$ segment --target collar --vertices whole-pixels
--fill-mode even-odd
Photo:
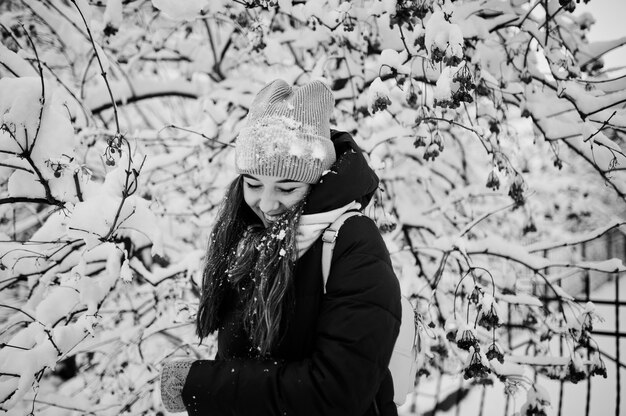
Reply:
[[[337,218],[347,211],[361,208],[361,204],[355,201],[353,201],[341,207],[333,210],[320,213],[302,215],[299,221],[296,238],[296,243],[299,259],[322,234],[326,228],[332,224]]]

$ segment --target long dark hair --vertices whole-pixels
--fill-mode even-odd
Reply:
[[[218,329],[221,323],[221,310],[228,292],[234,290],[243,305],[243,326],[261,357],[269,355],[279,338],[283,324],[293,304],[293,276],[297,250],[296,245],[297,227],[306,198],[265,229],[257,216],[245,202],[243,195],[243,181],[240,175],[229,187],[218,212],[216,222],[210,236],[203,275],[202,292],[196,322],[196,332],[201,339]]]

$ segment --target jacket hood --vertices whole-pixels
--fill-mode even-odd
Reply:
[[[304,214],[311,214],[324,212],[339,208],[353,201],[358,201],[363,208],[369,203],[378,187],[379,179],[367,162],[361,150],[349,133],[331,130],[331,137],[337,158],[336,162],[330,168],[312,188],[308,196],[304,210]]]

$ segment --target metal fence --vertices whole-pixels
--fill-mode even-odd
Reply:
[[[626,285],[625,274],[578,270],[565,274],[561,274],[554,283],[573,296],[577,302],[583,305],[590,301],[594,303],[597,311],[605,320],[593,328],[592,333],[598,344],[598,350],[607,368],[607,378],[597,376],[586,379],[576,384],[551,379],[541,375],[534,375],[536,381],[548,390],[552,401],[548,415],[565,416],[626,415],[626,408],[621,402],[622,394],[626,395],[626,387],[622,382],[626,380]],[[418,385],[418,394],[410,408],[399,409],[402,415],[441,416],[456,415],[497,416],[512,416],[520,407],[513,396],[505,394],[503,386],[472,386],[463,381],[461,377],[444,376]],[[561,248],[542,253],[551,260],[600,261],[618,257],[626,264],[626,234],[623,229],[613,229],[599,238],[574,247]],[[510,323],[508,345],[512,351],[522,351],[529,338],[522,328],[516,328],[515,323]],[[532,292],[547,304],[557,301],[545,285],[539,284],[536,279],[532,279]],[[560,339],[555,347],[560,355],[567,355],[567,347]],[[549,276],[552,270],[545,270]]]
[[[623,415],[624,411],[621,401],[621,395],[626,393],[622,381],[626,375],[626,365],[623,361],[626,335],[625,327],[626,315],[626,281],[622,280],[624,274],[589,271],[576,271],[568,278],[555,283],[574,296],[576,302],[583,304],[592,301],[598,312],[605,320],[593,329],[592,334],[598,341],[598,351],[607,365],[607,378],[591,377],[577,384],[550,380],[542,377],[541,383],[552,385],[552,390],[557,392],[552,404],[553,414],[558,416],[567,415]],[[626,235],[621,229],[613,229],[601,237],[569,250],[570,254],[587,261],[600,261],[617,257],[626,263]],[[568,254],[566,248],[546,253],[547,258],[558,258]],[[539,286],[536,290],[544,290],[542,300],[548,302],[556,300],[545,295],[545,288]],[[559,342],[560,353],[564,353],[563,340]]]

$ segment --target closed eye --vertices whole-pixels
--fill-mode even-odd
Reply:
[[[262,185],[260,184],[252,184],[248,182],[244,182],[246,186],[250,189],[257,189],[261,188]]]

